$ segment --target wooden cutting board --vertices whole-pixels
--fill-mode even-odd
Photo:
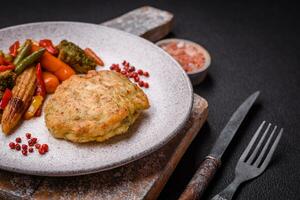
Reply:
[[[208,112],[208,106],[207,101],[195,94],[194,97],[194,104],[191,116],[185,127],[177,136],[161,149],[154,153],[141,159],[124,166],[111,170],[94,174],[74,177],[45,177],[31,176],[8,172],[0,170],[0,198],[7,199],[62,199],[86,199],[90,200],[95,199],[115,200],[124,199],[134,199],[138,200],[143,199],[156,199],[188,147],[206,120]]]
[[[109,200],[120,199],[156,199],[179,162],[186,150],[201,128],[207,118],[208,112],[208,105],[207,101],[194,93],[194,104],[190,118],[182,131],[166,145],[164,147],[148,156],[124,166],[107,171],[89,175],[70,177],[45,177],[24,175],[0,170],[0,199],[83,199],[105,199]],[[171,29],[173,14],[150,7],[143,7],[133,11],[111,21],[104,23],[104,25],[124,30],[144,37],[153,41],[160,39],[166,35]],[[136,27],[145,26],[138,30],[129,27]],[[124,23],[128,24],[125,27]]]

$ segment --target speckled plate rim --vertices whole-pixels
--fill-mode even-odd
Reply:
[[[153,146],[140,153],[128,158],[122,159],[117,162],[101,167],[87,168],[83,170],[69,171],[54,172],[44,171],[33,171],[29,169],[22,169],[11,167],[5,167],[0,165],[0,169],[8,171],[20,173],[25,174],[41,176],[55,176],[62,177],[83,175],[95,173],[112,169],[122,166],[142,158],[156,151],[162,147],[166,144],[178,134],[184,127],[190,116],[192,110],[194,97],[193,93],[193,89],[192,85],[188,76],[182,68],[176,61],[176,60],[162,49],[156,45],[142,38],[137,36],[123,31],[92,23],[79,22],[71,21],[43,21],[41,22],[29,23],[18,25],[8,27],[0,29],[1,32],[12,29],[34,25],[49,24],[47,25],[56,24],[75,24],[73,25],[79,24],[99,27],[100,26],[104,29],[107,29],[124,34],[130,37],[134,37],[145,42],[146,44],[151,46],[161,53],[163,54],[171,60],[177,68],[179,68],[186,81],[187,87],[189,93],[190,101],[186,103],[188,103],[188,110],[185,115],[183,120],[165,139]]]

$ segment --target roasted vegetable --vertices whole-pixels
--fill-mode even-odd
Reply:
[[[19,49],[20,45],[19,41],[16,41],[16,42],[12,44],[9,48],[10,55],[14,57],[17,55],[18,47]]]
[[[29,106],[32,100],[32,98],[34,94],[36,86],[36,72],[35,67],[29,67],[21,74],[17,77],[16,84],[13,89],[12,92],[12,97],[7,105],[4,110],[1,123],[2,123],[2,130],[5,134],[9,134],[16,126],[19,122],[21,118]]]
[[[45,40],[40,40],[39,42],[39,46],[42,47],[43,47],[50,53],[54,55],[56,55],[58,52],[56,48],[54,46],[51,40],[47,39],[43,39]]]
[[[94,51],[89,48],[85,48],[87,49],[84,49],[85,54],[96,62],[96,64],[100,66],[104,66],[104,62],[100,59]]]
[[[43,97],[44,99],[46,95],[46,90],[44,81],[42,73],[43,73],[42,70],[41,65],[39,62],[36,67],[37,83],[36,95],[39,95]]]
[[[0,109],[0,122],[1,124],[2,114],[3,114],[3,110]],[[2,99],[3,95],[3,93],[4,92],[0,91],[0,99]]]
[[[39,62],[36,67],[37,83],[37,87],[35,92],[35,96],[41,96],[42,98],[40,106],[35,113],[35,116],[40,116],[42,112],[42,108],[41,107],[43,102],[43,98],[44,100],[46,96],[46,92],[45,83],[43,77],[42,73],[43,74],[42,70],[41,65]]]
[[[11,64],[11,63],[13,60],[13,56],[12,56],[9,54],[2,53],[4,52],[0,50],[0,64],[2,65],[6,65]]]
[[[70,66],[65,63],[48,52],[46,51],[42,56],[40,60],[40,62],[43,68],[52,73],[61,81],[63,81],[67,79],[71,76],[75,74],[75,72]],[[40,47],[36,45],[32,45],[32,51],[37,51],[41,48]]]
[[[14,59],[13,56],[12,56],[9,54],[4,54],[4,58],[5,58],[7,64],[11,64],[11,63],[13,60]]]
[[[4,110],[10,100],[12,96],[12,93],[10,89],[6,88],[5,92],[4,92],[0,102],[0,109],[3,110]]]
[[[58,79],[56,76],[49,72],[43,72],[43,78],[45,85],[46,90],[48,94],[54,93],[59,84],[59,80]]]
[[[13,65],[0,65],[0,72],[3,72],[9,70],[14,70],[15,68],[15,66]]]
[[[16,65],[17,65],[27,56],[28,56],[31,50],[31,41],[29,40],[28,39],[20,49],[19,52],[14,60],[13,64]]]
[[[0,101],[2,100],[4,93],[4,92],[6,89],[7,88],[11,89],[13,87],[16,75],[14,73],[9,70],[9,71],[0,72]],[[0,109],[0,120],[1,122],[3,112],[4,111]],[[0,59],[1,57],[2,59],[2,55],[1,53],[3,52],[0,52]],[[0,60],[1,63],[1,59]]]
[[[4,54],[1,50],[0,52],[0,65],[5,65],[6,63],[6,61],[4,57]]]
[[[10,70],[5,70],[7,71],[0,72],[0,91],[4,92],[6,88],[11,89],[12,89],[15,83],[16,75],[15,73]]]
[[[25,69],[26,68],[31,65],[35,62],[44,54],[45,50],[43,47],[42,49],[38,49],[40,50],[34,52],[25,58],[20,62],[19,63],[16,67],[15,71],[17,74],[21,74]]]
[[[42,96],[38,95],[39,96],[34,96],[31,103],[29,108],[28,109],[25,113],[24,115],[24,119],[28,120],[34,117],[37,112],[41,107],[44,99]]]
[[[0,124],[1,122],[2,116],[3,112],[4,111],[0,109]],[[0,91],[0,98],[2,98],[3,94],[4,93]]]
[[[86,73],[90,70],[94,70],[96,66],[97,65],[95,61],[86,55],[84,51],[78,46],[71,42],[64,40],[63,39],[57,47],[59,51],[59,53],[58,58],[69,65],[74,68],[74,70],[78,73]]]

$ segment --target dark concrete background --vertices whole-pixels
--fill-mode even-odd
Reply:
[[[194,141],[181,161],[159,198],[170,200],[178,197],[204,157],[209,151],[220,132],[237,106],[250,94],[256,90],[261,90],[260,99],[245,121],[224,157],[222,166],[205,195],[204,199],[209,199],[224,188],[233,178],[235,165],[239,157],[248,143],[258,125],[264,120],[277,124],[285,128],[284,134],[271,163],[265,173],[258,178],[241,186],[234,198],[246,200],[280,200],[295,200],[300,198],[300,122],[300,101],[300,36],[299,7],[292,4],[275,2],[271,3],[253,2],[249,3],[208,1],[204,2],[199,0],[191,1],[123,1],[110,0],[106,1],[74,1],[68,0],[34,1],[28,0],[26,1],[1,1],[0,28],[29,22],[62,20],[67,21],[78,21],[94,23],[100,23],[143,5],[150,5],[173,12],[175,16],[175,24],[173,32],[168,36],[189,39],[199,43],[206,47],[212,56],[212,63],[208,77],[202,84],[194,88],[195,92],[206,98],[209,103],[209,115],[208,122]]]

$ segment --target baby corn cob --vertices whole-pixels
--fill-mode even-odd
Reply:
[[[30,67],[17,77],[16,84],[13,88],[12,91],[12,97],[7,106],[5,107],[2,118],[2,130],[5,134],[9,134],[15,127],[17,125],[30,104],[31,101],[35,91],[36,85],[36,72],[35,67]]]

